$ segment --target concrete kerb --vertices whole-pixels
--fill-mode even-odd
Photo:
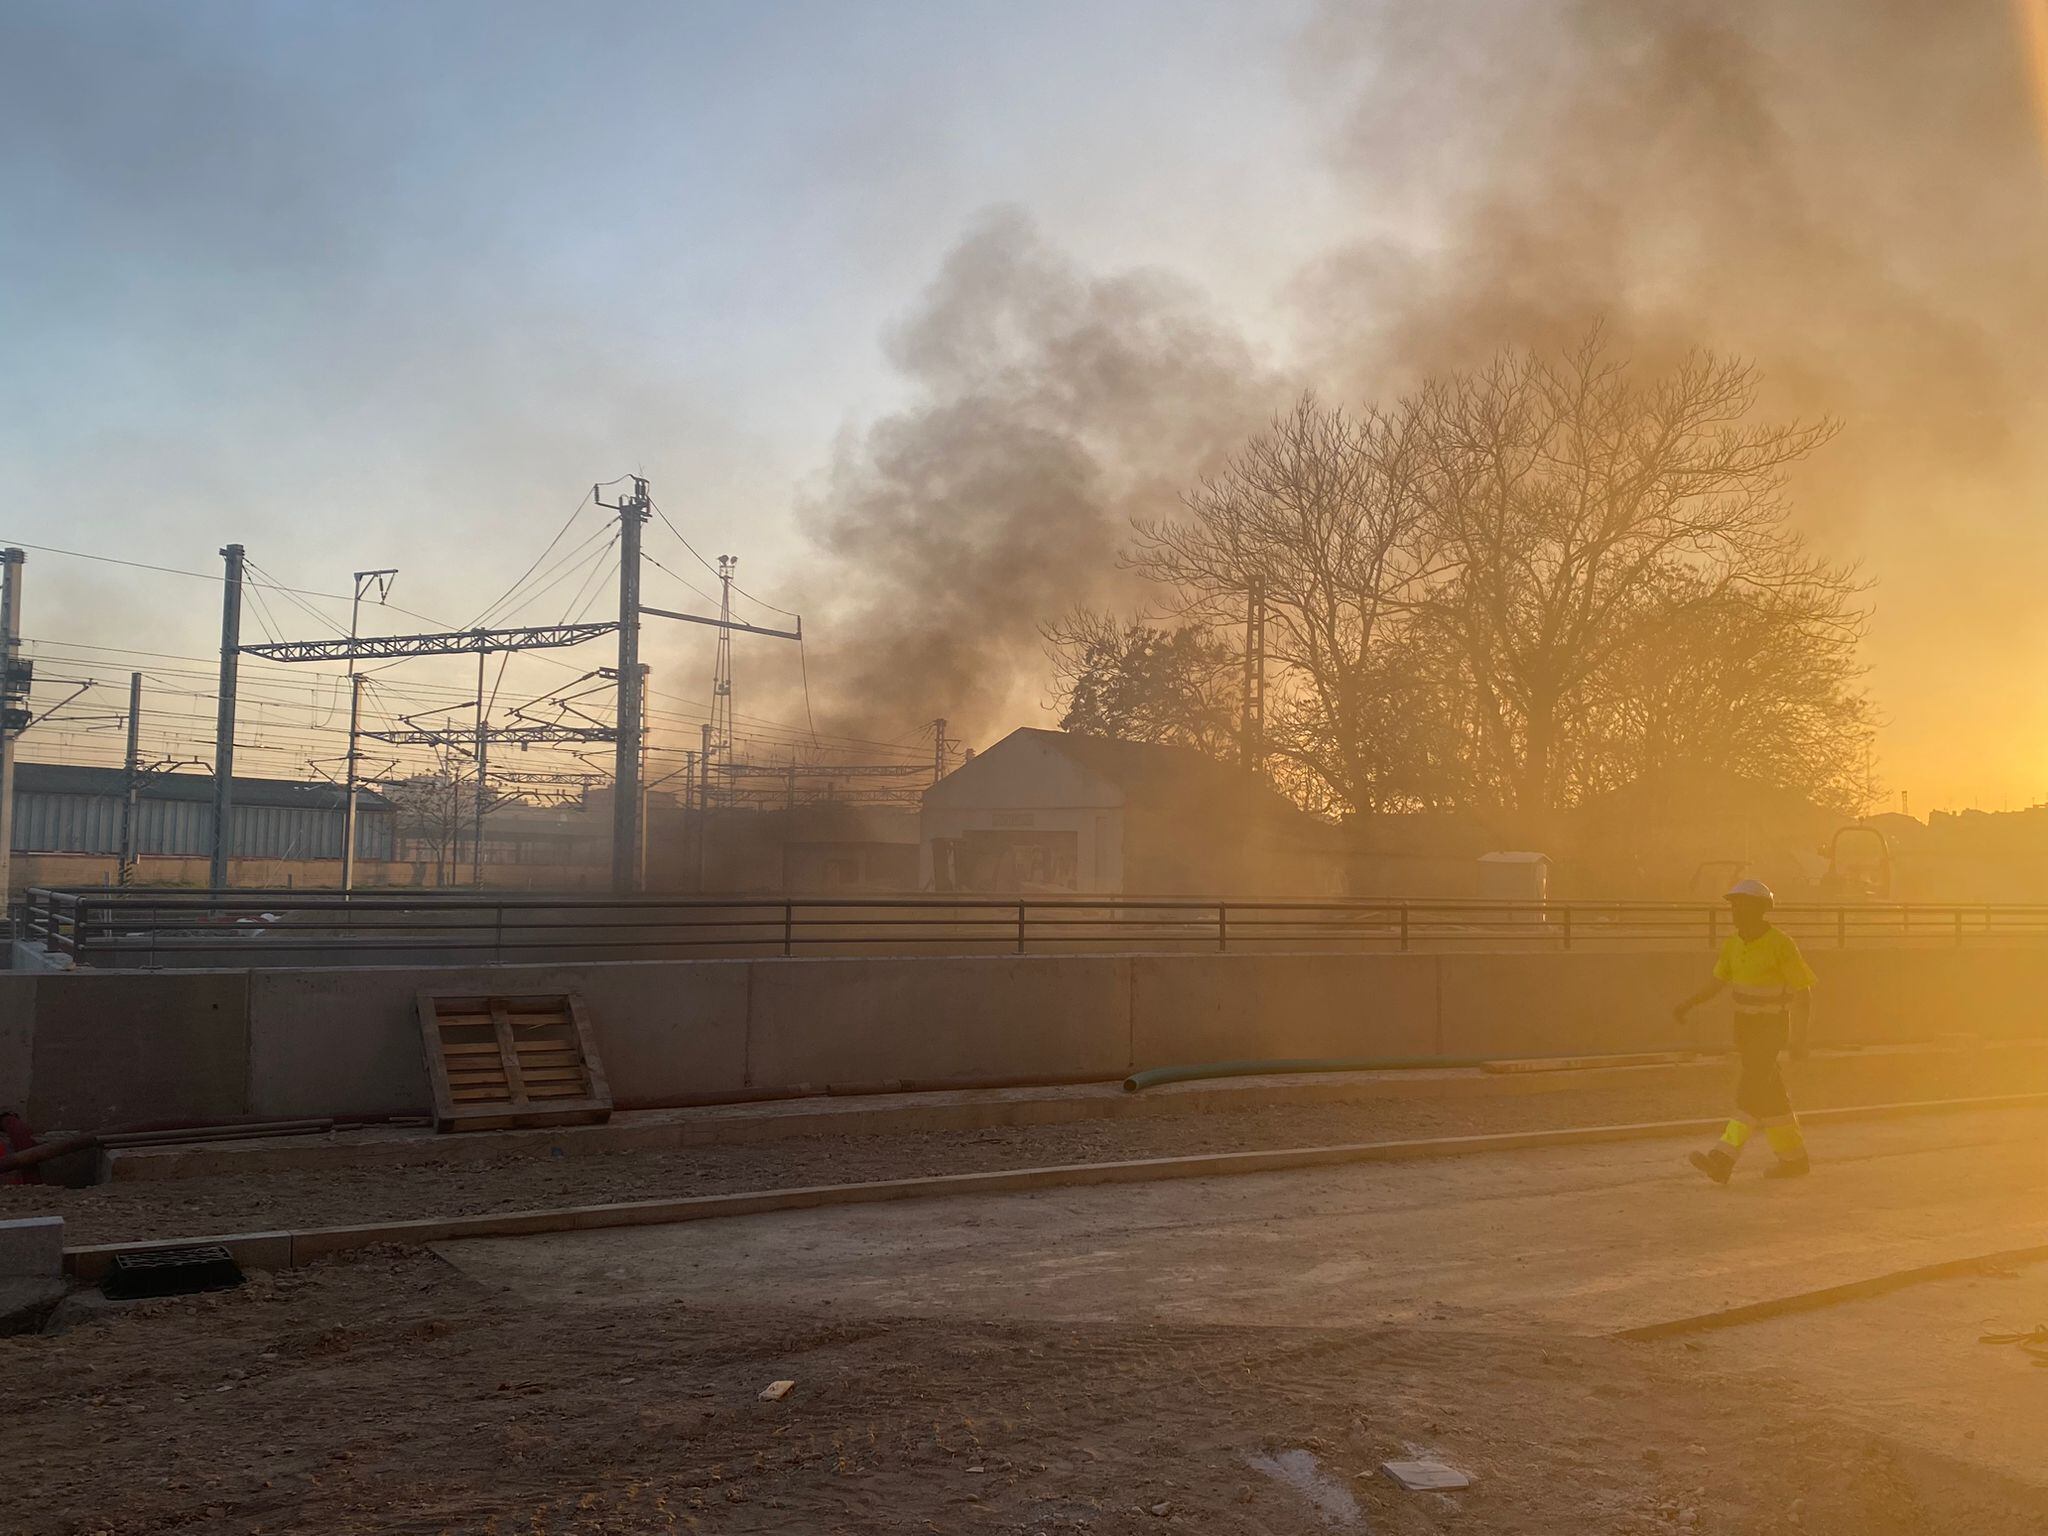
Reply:
[[[196,1245],[222,1245],[244,1270],[271,1270],[293,1268],[293,1233],[272,1231],[89,1245],[67,1248],[63,1254],[65,1272],[78,1281],[95,1282],[104,1276],[116,1254],[147,1254]]]
[[[1725,1061],[1715,1058],[1577,1067],[1571,1070],[1499,1072],[1471,1069],[1261,1077],[1168,1085],[1133,1096],[1115,1082],[1018,1089],[933,1091],[839,1098],[819,1097],[622,1115],[603,1125],[339,1141],[313,1137],[113,1149],[103,1155],[103,1179],[124,1182],[341,1167],[369,1167],[672,1150],[690,1146],[749,1144],[806,1136],[897,1134],[1047,1125],[1392,1099],[1525,1097],[1585,1086],[1589,1073],[1662,1083],[1703,1073],[1726,1073]]]
[[[154,1251],[197,1243],[225,1245],[245,1268],[291,1268],[325,1255],[381,1244],[421,1245],[462,1239],[719,1219],[778,1211],[968,1194],[1016,1193],[1060,1187],[1254,1174],[1353,1164],[1554,1148],[1707,1134],[1725,1123],[1714,1118],[1147,1159],[1008,1170],[441,1218],[283,1232],[236,1234],[82,1246],[65,1251],[66,1268],[81,1280],[99,1277],[117,1253]],[[1850,1121],[1926,1113],[2048,1106],[2048,1092],[1822,1109],[1803,1114],[1808,1122]]]
[[[0,1279],[17,1280],[55,1279],[62,1273],[64,1247],[63,1240],[64,1222],[60,1216],[38,1216],[0,1221]]]
[[[372,1168],[674,1150],[692,1146],[756,1143],[806,1136],[961,1131],[1411,1098],[1471,1099],[1564,1092],[1596,1083],[1626,1083],[1649,1090],[1728,1072],[1724,1056],[1503,1061],[1484,1068],[1271,1076],[1174,1084],[1127,1095],[1111,1082],[997,1089],[962,1089],[780,1099],[677,1110],[626,1112],[599,1126],[466,1133],[457,1137],[373,1132],[114,1149],[103,1154],[102,1179],[135,1181],[349,1167]],[[1975,1049],[2048,1050],[2048,1042],[2000,1043]],[[1922,1048],[1895,1048],[1881,1054],[1919,1055]]]
[[[1989,1271],[2048,1261],[2048,1244],[1943,1261],[1891,1272],[1847,1283],[1619,1331],[1613,1337],[1634,1342],[1646,1342],[1743,1325],[1790,1314],[1867,1299],[1918,1284],[1977,1275]]]

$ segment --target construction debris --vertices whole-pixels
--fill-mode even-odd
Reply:
[[[1471,1486],[1472,1480],[1470,1476],[1440,1461],[1422,1459],[1384,1462],[1380,1470],[1404,1489],[1411,1491],[1457,1491]]]
[[[2034,1366],[2048,1368],[2048,1324],[2038,1324],[2030,1332],[1989,1334],[1981,1336],[1979,1342],[1983,1344],[2016,1346],[2029,1356]]]

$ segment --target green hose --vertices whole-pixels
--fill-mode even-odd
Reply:
[[[1273,1060],[1244,1060],[1152,1068],[1135,1073],[1123,1080],[1123,1091],[1132,1092],[1170,1083],[1243,1076],[1445,1068],[1474,1068],[1490,1058],[1437,1057],[1409,1058],[1333,1058]]]

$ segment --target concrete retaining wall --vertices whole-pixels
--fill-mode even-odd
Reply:
[[[25,1109],[31,1075],[34,1036],[36,977],[9,974],[0,977],[0,1108]]]
[[[1436,1022],[1439,956],[1397,955],[1336,956],[1232,955],[1133,957],[1130,1068],[1230,1059],[1359,1057],[1410,1058],[1444,1054]]]
[[[1548,1056],[1698,1048],[1729,1029],[1725,1003],[1718,1009],[1703,1009],[1683,1028],[1671,1017],[1674,1004],[1700,987],[1712,966],[1704,953],[1657,953],[1477,953],[1440,958],[1438,1024],[1443,1053],[1452,1056]]]
[[[1238,1058],[1528,1057],[1723,1047],[1726,1007],[1703,1009],[1681,1028],[1669,1010],[1707,974],[1704,952],[743,959],[560,965],[0,975],[0,1106],[23,1105],[38,1129],[249,1115],[280,1117],[423,1112],[430,1102],[415,1019],[419,991],[580,991],[590,1007],[615,1100],[645,1106],[705,1095],[950,1079],[1109,1079],[1146,1066]],[[1967,1033],[1998,1039],[2048,1037],[2048,949],[1818,951],[1817,1045],[1891,1044]]]
[[[415,1008],[419,992],[579,991],[589,1004],[612,1092],[619,1101],[661,1102],[691,1095],[735,1091],[746,1086],[748,970],[744,962],[710,961],[684,965],[630,964],[505,967],[364,968],[249,972],[251,1035],[248,1113],[282,1117],[420,1112],[429,1102]]]
[[[1112,1077],[1124,1073],[1129,1056],[1129,958],[1092,957],[1006,957],[745,962],[753,978],[747,1025],[749,1085],[814,1085],[956,1078]]]
[[[93,977],[53,974],[8,979],[33,989],[27,1112],[31,1126],[79,1128],[162,1120],[209,1120],[246,1113],[249,1078],[249,976],[239,972],[204,972],[167,975],[128,972]],[[0,1083],[0,1101],[23,1097]]]

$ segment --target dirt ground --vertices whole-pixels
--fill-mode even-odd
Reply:
[[[1943,1261],[2034,1248],[2048,1241],[2048,1107],[1891,1118],[1831,1126],[1814,1176],[1790,1183],[1762,1178],[1768,1158],[1748,1160],[1728,1187],[1713,1187],[1683,1162],[1684,1143],[1633,1141],[1118,1185],[1067,1185],[1025,1192],[824,1206],[759,1216],[448,1242],[436,1250],[473,1276],[538,1301],[593,1301],[626,1294],[702,1307],[756,1294],[837,1316],[986,1318],[1013,1321],[1341,1327],[1353,1324],[1616,1334]]]
[[[448,1245],[448,1254],[375,1249],[205,1296],[75,1312],[62,1332],[0,1340],[0,1376],[13,1403],[0,1482],[0,1530],[36,1536],[278,1533],[1136,1533],[1183,1531],[1232,1536],[1479,1531],[1544,1536],[2032,1536],[2048,1527],[2048,1480],[2035,1449],[2048,1381],[2017,1349],[1977,1346],[1979,1321],[2023,1328],[2048,1296],[2037,1271],[1914,1290],[1736,1330],[1633,1345],[1610,1331],[1651,1304],[1683,1316],[1730,1284],[1824,1283],[1986,1238],[2038,1212],[2043,1114],[1990,1110],[1841,1127],[1833,1165],[1789,1188],[1753,1176],[1718,1190],[1631,1145],[764,1216],[681,1227]],[[1438,1455],[1476,1478],[1457,1494],[1404,1493],[1377,1472],[1381,1461]],[[1985,1206],[1935,1220],[1958,1188]],[[828,1237],[847,1222],[868,1233],[865,1248]]]
[[[1735,1068],[1722,1074],[1586,1074],[1585,1085],[1521,1096],[1473,1098],[1394,1098],[1061,1125],[931,1133],[806,1137],[774,1142],[576,1157],[519,1157],[484,1165],[450,1160],[413,1166],[277,1172],[74,1188],[0,1186],[0,1217],[60,1214],[71,1244],[321,1226],[1094,1161],[1710,1116],[1725,1113]],[[2048,1089],[2048,1054],[2037,1052],[1944,1053],[1826,1057],[1788,1066],[1796,1101],[1809,1108]]]
[[[1703,1362],[1781,1379],[1794,1370],[1803,1387],[1824,1397],[1843,1419],[1926,1446],[1937,1454],[1975,1461],[2003,1475],[2043,1482],[2042,1434],[2048,1414],[2048,1344],[2029,1350],[2008,1341],[2048,1325],[2048,1264],[2015,1268],[1995,1267],[1979,1274],[1700,1337]]]
[[[10,1397],[34,1409],[9,1432],[6,1526],[27,1536],[180,1532],[792,1532],[1517,1532],[1527,1536],[2037,1534],[2048,1520],[2044,1488],[1922,1449],[1838,1414],[1839,1402],[1786,1381],[1781,1349],[1767,1370],[1695,1347],[1468,1330],[1167,1327],[826,1318],[753,1304],[538,1303],[487,1288],[421,1252],[374,1251],[212,1296],[143,1304],[54,1338],[0,1340]],[[1421,1451],[1440,1453],[1478,1480],[1459,1494],[1405,1494],[1374,1472],[1381,1461]],[[758,1400],[766,1383],[796,1381],[782,1402]],[[1294,1469],[1292,1484],[1253,1463]]]

